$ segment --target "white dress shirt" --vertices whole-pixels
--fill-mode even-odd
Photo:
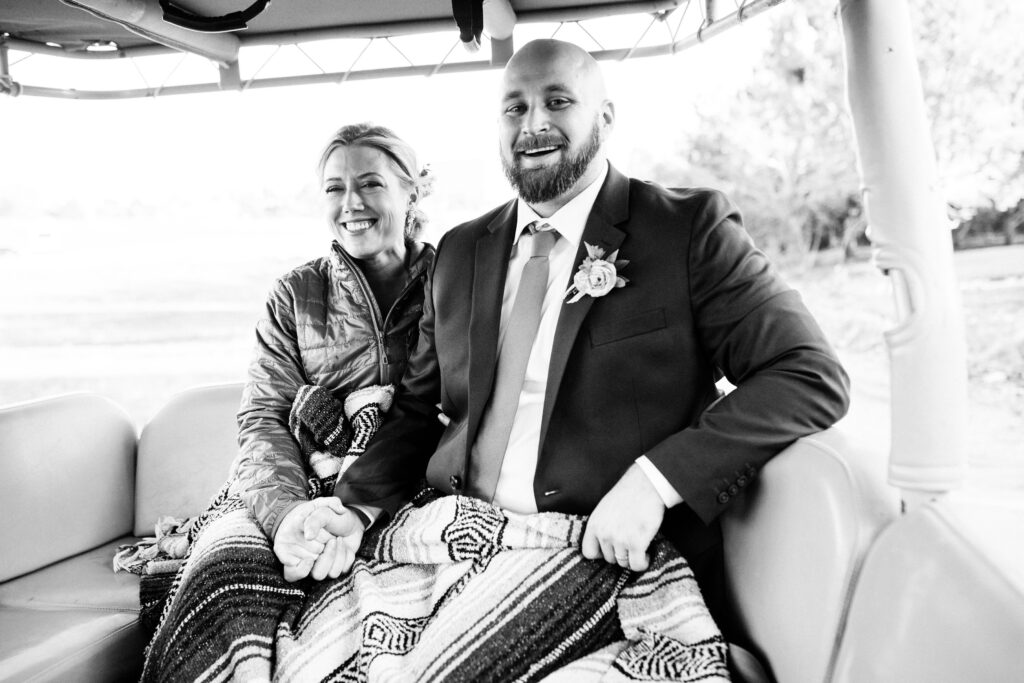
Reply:
[[[499,333],[499,346],[503,340],[524,266],[530,257],[532,235],[523,232],[524,228],[535,221],[548,224],[561,235],[549,256],[548,284],[542,306],[541,319],[528,362],[518,407],[499,475],[493,503],[513,512],[530,513],[538,512],[533,487],[539,451],[540,432],[548,372],[560,310],[566,297],[567,284],[578,265],[575,258],[589,214],[607,175],[606,164],[599,178],[550,217],[542,218],[522,199],[518,200],[516,232],[504,288]],[[641,455],[636,462],[655,487],[668,508],[683,500],[663,475],[645,456]]]

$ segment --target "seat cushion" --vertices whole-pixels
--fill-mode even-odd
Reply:
[[[136,434],[134,424],[123,410],[105,398],[89,394],[76,394],[0,408],[0,538],[0,582],[96,547],[131,532],[132,522]]]
[[[130,612],[82,610],[46,610],[0,607],[0,681],[63,681],[98,682],[137,680],[141,667],[145,642],[135,614]]]
[[[241,398],[242,384],[224,385],[191,389],[177,395],[150,420],[143,430],[139,441],[137,466],[134,534],[141,536],[152,536],[157,518],[168,515],[185,518],[200,514],[227,477],[230,466],[238,450],[236,416]]]
[[[138,541],[133,537],[124,537],[87,552],[0,584],[0,608],[21,608],[47,610],[88,610],[139,613],[139,577],[123,572],[113,573],[112,558],[118,545]]]

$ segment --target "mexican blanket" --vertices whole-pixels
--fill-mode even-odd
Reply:
[[[471,497],[441,496],[428,490],[400,511],[388,526],[368,532],[350,575],[334,580],[287,583],[264,534],[242,506],[227,506],[204,526],[176,580],[147,654],[143,681],[277,680],[282,681],[727,681],[726,645],[707,611],[687,563],[669,543],[659,537],[652,546],[650,570],[637,574],[601,561],[585,560],[579,550],[586,518],[556,513],[513,514]]]

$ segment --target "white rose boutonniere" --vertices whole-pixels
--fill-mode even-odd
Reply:
[[[618,251],[613,252],[606,260],[604,248],[584,243],[588,255],[579,266],[578,270],[574,276],[572,286],[566,291],[567,303],[575,303],[585,296],[598,297],[604,296],[614,289],[623,287],[628,283],[628,279],[618,275],[618,270],[628,265],[628,260],[617,259]]]

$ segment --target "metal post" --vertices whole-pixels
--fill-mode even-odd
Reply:
[[[21,94],[22,89],[20,84],[14,81],[10,73],[8,51],[8,47],[6,41],[6,33],[0,36],[0,94],[4,94],[16,97]]]
[[[898,325],[884,334],[890,358],[892,428],[889,481],[902,490],[905,503],[910,506],[959,486],[966,474],[967,412],[966,349],[959,294],[953,269],[951,239],[931,141],[914,50],[908,8],[905,0],[840,0],[840,11],[844,31],[848,94],[856,137],[863,193],[876,265],[891,277],[897,304]]]

